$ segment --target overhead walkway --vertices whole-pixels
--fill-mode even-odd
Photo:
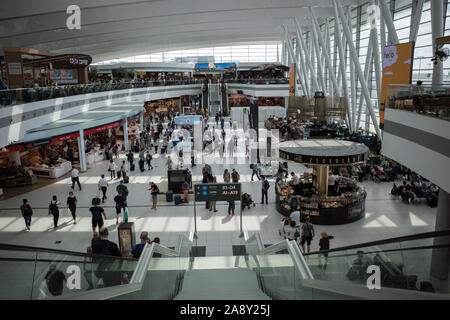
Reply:
[[[224,300],[263,300],[362,299],[416,300],[439,299],[450,299],[449,289],[429,277],[434,257],[448,252],[450,248],[450,231],[434,232],[358,245],[302,255],[298,246],[294,241],[285,240],[264,249],[260,234],[256,233],[249,237],[245,230],[242,244],[246,247],[243,256],[223,257],[196,257],[192,255],[194,243],[192,232],[189,238],[180,235],[175,250],[156,244],[146,245],[139,260],[95,256],[51,250],[10,246],[0,246],[1,257],[0,272],[2,283],[0,297],[4,299],[131,299],[138,300],[156,299],[199,300],[211,299]],[[80,288],[70,290],[65,287],[61,295],[53,296],[46,287],[45,276],[51,264],[57,269],[67,273],[78,266],[81,270]],[[380,269],[380,289],[370,289],[367,285],[369,274],[366,269],[373,265]],[[435,292],[418,291],[420,282],[432,282]],[[110,259],[106,264],[104,259]],[[324,253],[328,254],[327,260]]]

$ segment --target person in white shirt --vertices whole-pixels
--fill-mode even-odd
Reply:
[[[111,158],[109,165],[109,169],[111,177],[111,180],[116,177],[117,166],[113,160]]]
[[[71,173],[72,183],[72,187],[70,188],[74,189],[75,183],[77,183],[80,191],[82,189],[81,186],[79,179],[79,172],[77,168],[73,168],[73,169]]]
[[[102,173],[101,178],[98,183],[98,187],[100,191],[101,190],[103,194],[102,199],[102,203],[104,203],[104,200],[107,199],[106,192],[107,192],[108,182],[106,180],[104,175]]]
[[[334,195],[335,193],[336,176],[330,170],[328,180],[328,191],[330,195]]]
[[[291,172],[291,180],[289,182],[290,185],[295,186],[299,184],[299,179],[297,175],[293,172]]]
[[[300,226],[301,225],[300,218],[300,211],[296,210],[294,212],[293,210],[289,217],[291,221],[295,221],[296,225],[296,226]]]

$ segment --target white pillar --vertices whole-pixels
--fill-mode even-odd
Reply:
[[[129,151],[130,149],[128,135],[128,125],[127,118],[126,118],[122,120],[123,129],[124,137],[124,146],[126,151]]]
[[[388,38],[390,42],[390,44],[398,44],[399,40],[397,34],[393,21],[391,13],[384,0],[379,0],[380,10],[385,22],[388,29]],[[439,1],[442,3],[442,0],[436,0]]]
[[[335,15],[336,19],[338,16],[338,10],[341,20],[343,26],[343,30],[348,42],[351,56],[361,85],[362,92],[364,95],[366,103],[369,107],[370,112],[373,124],[374,124],[377,135],[381,141],[382,137],[375,114],[372,107],[370,103],[370,95],[368,90],[367,85],[364,80],[364,76],[360,66],[359,61],[352,39],[351,33],[345,20],[345,16],[341,6],[337,0],[333,0]]]
[[[82,128],[79,132],[78,143],[78,155],[80,167],[81,172],[86,172],[87,170],[86,157],[85,148],[84,131]]]
[[[144,114],[142,111],[140,114],[140,130],[141,132],[144,131]]]
[[[436,49],[436,44],[435,39],[443,36],[443,0],[431,0],[431,14],[432,32],[433,50],[433,54]],[[438,59],[434,62],[433,68],[432,85],[442,85],[443,79],[443,62]]]

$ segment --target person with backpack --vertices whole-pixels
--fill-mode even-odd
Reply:
[[[268,204],[268,189],[270,188],[270,184],[267,179],[263,176],[262,179],[262,197],[261,204],[264,204],[264,197],[265,199],[265,203]]]
[[[124,185],[124,180],[121,180],[119,185],[116,187],[116,191],[120,193],[125,200],[126,202],[128,194],[128,190],[126,185]]]
[[[153,167],[151,163],[152,159],[152,156],[149,151],[147,151],[145,160],[146,160],[147,165],[149,170],[153,169]]]
[[[95,233],[96,228],[98,225],[99,231],[103,227],[104,223],[102,216],[102,214],[104,218],[106,221],[106,216],[105,212],[103,208],[99,206],[100,202],[100,198],[93,198],[92,200],[92,204],[93,206],[88,210],[91,212],[92,216],[92,223],[93,233]]]
[[[261,179],[259,173],[259,164],[257,163],[253,163],[255,164],[251,164],[250,167],[252,170],[251,181],[253,181],[253,178],[255,174],[260,182]]]
[[[60,204],[58,200],[56,195],[55,194],[52,198],[52,200],[49,205],[49,214],[53,215],[54,224],[54,228],[57,228],[59,217],[59,210],[58,205]]]
[[[118,190],[117,193],[118,193],[114,199],[115,203],[116,213],[116,225],[118,225],[119,217],[120,213],[121,215],[122,210],[126,205],[126,198],[123,197],[120,190]]]
[[[26,228],[29,232],[30,231],[31,221],[31,219],[33,212],[29,204],[28,203],[27,199],[23,199],[23,203],[20,208],[23,217],[25,221]]]
[[[233,168],[232,171],[231,175],[232,179],[233,184],[234,183],[238,183],[240,179],[240,176],[238,172]]]
[[[153,210],[157,210],[156,206],[157,204],[157,196],[159,193],[159,189],[155,183],[151,182],[150,184],[151,188],[148,190],[151,190],[151,194],[153,205],[151,209]]]
[[[146,243],[151,244],[151,240],[148,236],[148,232],[142,232],[140,236],[140,243],[133,246],[131,253],[134,259],[139,259],[141,255]]]
[[[69,196],[67,199],[67,203],[66,201],[69,211],[70,211],[74,221],[74,224],[76,224],[76,212],[77,200],[73,193],[74,192],[69,192]]]
[[[306,216],[305,222],[301,227],[301,243],[302,252],[305,253],[305,251],[304,244],[307,243],[307,253],[311,252],[310,251],[310,245],[315,235],[314,228],[312,224],[310,222],[310,217]]]

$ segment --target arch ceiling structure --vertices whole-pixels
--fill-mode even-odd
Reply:
[[[0,51],[4,47],[22,47],[61,53],[81,53],[91,55],[94,62],[134,55],[154,53],[164,51],[267,41],[282,41],[283,35],[280,25],[287,25],[290,32],[295,32],[294,17],[298,20],[306,30],[311,23],[309,7],[313,7],[320,23],[327,17],[333,17],[333,5],[331,0],[142,0],[41,0],[37,1],[15,0],[2,7],[0,11]],[[69,16],[66,11],[68,6],[77,4],[81,10],[81,30],[69,30],[65,24]],[[353,6],[358,5],[359,0],[339,0],[343,6]]]

